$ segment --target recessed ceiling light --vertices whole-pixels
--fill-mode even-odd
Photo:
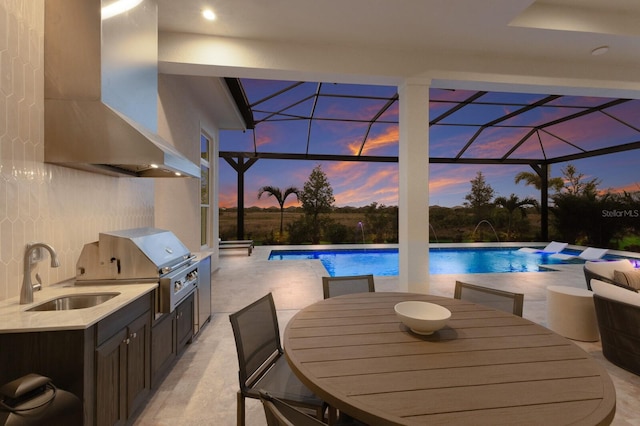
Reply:
[[[216,15],[215,14],[212,10],[208,9],[204,9],[206,10],[203,10],[202,15],[205,19],[212,21],[216,19]]]
[[[601,46],[592,50],[591,53],[594,56],[599,56],[604,54],[608,52],[609,48],[609,46]]]

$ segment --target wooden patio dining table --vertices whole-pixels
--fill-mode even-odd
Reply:
[[[539,325],[517,316],[465,301],[422,294],[377,292],[346,295],[317,302],[298,312],[289,322],[284,332],[284,348],[289,364],[297,376],[320,397],[336,408],[370,425],[457,424],[534,424],[555,425],[570,424],[595,425],[612,423],[615,412],[616,398],[613,383],[604,368],[588,354],[572,342]],[[445,306],[453,313],[447,326],[430,336],[415,335],[396,318],[394,304],[408,300],[422,300]]]

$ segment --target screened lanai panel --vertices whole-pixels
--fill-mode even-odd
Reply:
[[[340,95],[356,97],[365,97],[392,98],[397,92],[397,88],[393,86],[365,85],[351,84],[326,83],[322,85],[321,94],[334,95]]]
[[[518,109],[518,106],[510,105],[476,104],[471,104],[464,106],[452,114],[448,116],[440,122],[444,124],[484,125],[487,124],[497,119]]]
[[[451,161],[474,159],[492,162],[503,160],[530,160],[549,161],[555,158],[575,154],[585,155],[594,150],[640,141],[640,100],[617,104],[625,100],[604,98],[526,93],[515,93],[433,88],[429,90],[430,157]],[[229,142],[229,137],[221,138],[221,151],[244,151],[261,153],[321,155],[383,157],[397,157],[399,109],[397,87],[333,83],[300,82],[242,79],[242,84],[254,118],[255,132],[240,133]]]
[[[220,134],[219,147],[220,151],[235,151],[252,152],[254,151],[253,142],[253,131],[249,130],[248,131],[226,130],[220,130]]]
[[[508,118],[500,123],[500,125],[507,126],[524,126],[531,128],[539,126],[543,126],[547,123],[557,120],[563,119],[579,112],[585,111],[587,108],[549,106],[545,105],[521,113],[515,116]]]
[[[508,105],[515,105],[521,107],[540,101],[547,97],[547,95],[540,94],[522,93],[492,92],[488,92],[475,102],[482,103],[490,103]]]
[[[479,126],[455,126],[431,125],[429,135],[429,145],[430,157],[443,158],[453,158],[459,153],[471,138],[480,128]]]
[[[357,155],[367,130],[368,123],[332,121],[314,120],[311,125],[308,154],[315,154]]]
[[[578,96],[562,96],[548,103],[548,105],[555,106],[567,106],[583,108],[588,108],[600,106],[605,104],[614,100],[615,99],[609,98],[600,97]]]
[[[521,140],[529,131],[529,129],[517,128],[490,127],[483,129],[466,151],[462,154],[462,158],[497,159],[505,157],[515,144],[515,142]]]
[[[398,124],[399,120],[399,103],[397,99],[389,104],[388,108],[382,113],[377,121],[379,122],[392,123]]]
[[[317,85],[312,83],[278,82],[271,93],[266,91],[263,85],[259,84],[257,86],[259,90],[255,93],[250,91],[246,93],[249,104],[252,109],[254,115],[254,119],[258,122],[266,120],[276,120],[286,118],[292,115],[301,114],[308,119]],[[299,106],[305,102],[308,109],[305,110]]]
[[[558,137],[570,142],[580,149],[588,151],[617,145],[634,141],[638,139],[638,132],[630,127],[619,122],[600,112],[596,112],[585,116],[575,118],[571,120],[548,127],[546,130]]]
[[[429,117],[430,123],[439,124],[442,118],[447,115],[451,112],[452,108],[454,108],[459,104],[448,102],[443,102],[431,101],[429,104]]]
[[[457,90],[449,89],[443,89],[433,88],[429,90],[429,101],[443,101],[455,103],[462,102],[478,92],[476,91],[455,89]]]
[[[314,93],[317,84],[309,82],[281,81],[270,80],[243,79],[242,84],[246,94],[249,105],[253,108],[261,108],[275,110],[290,105],[292,100],[299,100]]]
[[[545,131],[536,131],[530,136],[515,150],[511,156],[512,158],[529,159],[539,159],[552,158],[581,153],[576,147],[551,135]]]
[[[631,100],[627,102],[604,109],[604,113],[612,115],[616,119],[623,121],[629,126],[640,132],[640,100]],[[640,135],[636,138],[640,141]]]
[[[318,99],[316,107],[313,115],[316,120],[329,119],[349,121],[371,121],[385,105],[388,100],[384,99],[358,98],[351,98],[328,96],[321,96]]]
[[[265,122],[255,129],[256,147],[256,152],[283,153],[296,153],[298,154],[306,152],[306,148],[308,129],[308,121],[299,120],[293,121],[281,121]]]
[[[360,154],[368,156],[399,156],[399,127],[395,124],[389,124],[377,123],[372,125],[362,151]]]
[[[272,111],[268,110],[264,111],[258,110],[256,116],[256,121],[304,121],[309,119],[313,106],[315,100],[314,96],[310,96],[301,99],[297,99],[293,104],[284,109]]]

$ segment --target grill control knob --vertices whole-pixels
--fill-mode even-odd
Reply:
[[[180,281],[176,281],[174,284],[174,292],[178,292],[183,287],[183,283]]]

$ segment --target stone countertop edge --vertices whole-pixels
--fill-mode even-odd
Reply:
[[[196,261],[201,261],[207,258],[207,257],[211,257],[214,253],[213,251],[205,250],[201,251],[191,253],[196,256]]]
[[[115,285],[106,284],[96,285],[74,285],[73,279],[61,283],[45,287],[40,291],[34,292],[34,303],[21,305],[17,297],[0,302],[0,334],[15,333],[53,331],[86,329],[144,295],[152,291],[158,287],[158,283],[123,284]],[[89,308],[58,311],[27,311],[27,309],[55,298],[67,295],[105,293],[114,293],[121,293],[115,297],[101,304]]]

